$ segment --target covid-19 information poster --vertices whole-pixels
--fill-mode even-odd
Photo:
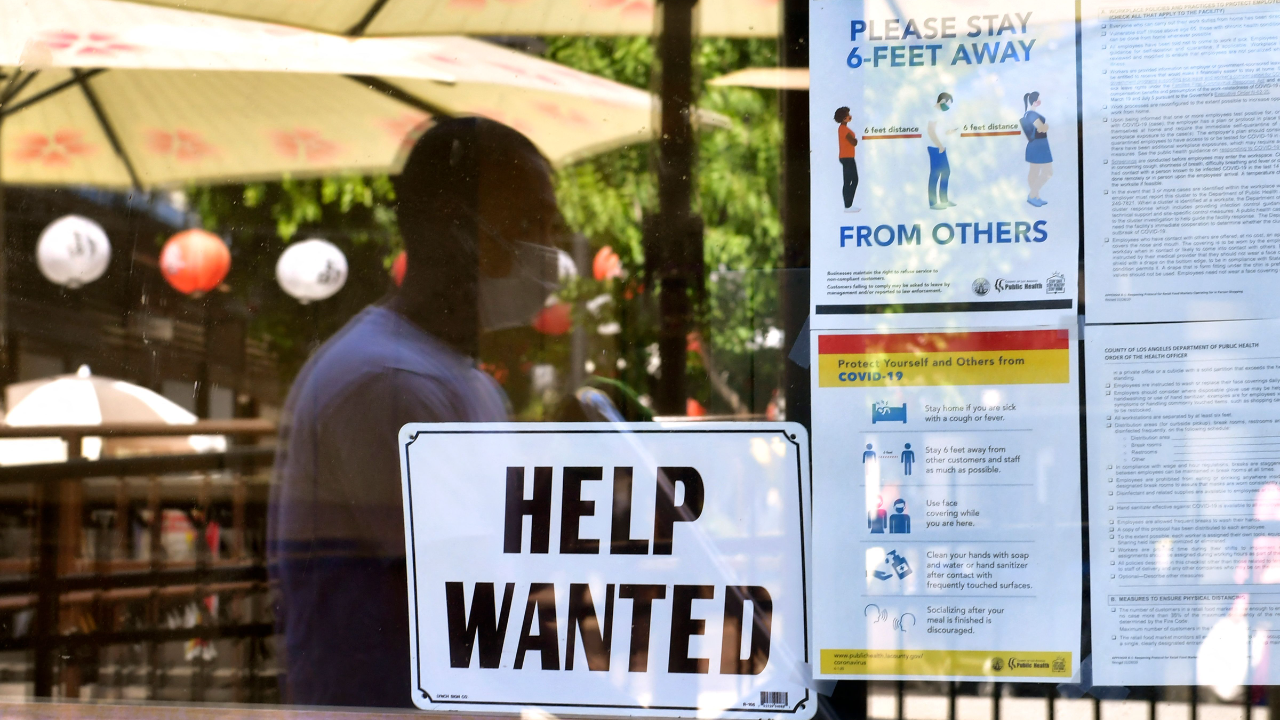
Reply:
[[[965,3],[813,0],[811,8],[811,363],[815,580],[813,599],[816,676],[824,678],[1068,680],[1079,668],[1082,614],[1080,441],[1076,310],[1079,234],[1075,3],[1002,0]]]
[[[1074,325],[1013,330],[816,332],[812,352],[815,672],[822,678],[1068,680],[1079,664],[1082,594],[1078,392]]]
[[[966,3],[814,0],[811,4],[811,326],[819,330],[872,326],[886,311],[901,315],[902,322],[922,326],[939,323],[939,311],[981,315],[982,324],[1017,325],[1052,322],[1062,313],[1074,313],[1077,283],[1078,209],[1075,8],[1073,2],[998,0]]]

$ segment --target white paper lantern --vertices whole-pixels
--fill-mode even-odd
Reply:
[[[348,273],[347,261],[341,250],[331,243],[321,239],[308,239],[290,245],[279,258],[276,268],[277,281],[286,293],[304,303],[325,299],[337,293],[344,286]]]
[[[94,281],[104,274],[110,262],[111,248],[107,235],[100,225],[81,216],[69,215],[52,222],[41,234],[37,246],[37,264],[42,274],[53,283],[73,289]]]

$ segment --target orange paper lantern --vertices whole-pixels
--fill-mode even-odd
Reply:
[[[391,268],[391,275],[394,282],[397,287],[402,285],[407,269],[407,256],[406,252],[402,250],[396,257],[393,262]]]
[[[229,250],[220,238],[213,234],[199,229],[189,229],[176,234],[168,240],[162,250],[159,263],[162,273],[171,286],[182,293],[190,295],[203,294],[217,287],[226,276],[230,268],[231,258]]]
[[[593,260],[593,276],[598,282],[622,276],[622,266],[620,256],[609,246],[605,246],[598,251]]]
[[[567,303],[559,302],[551,306],[543,308],[534,319],[532,324],[535,330],[543,334],[556,336],[566,334],[572,327],[571,306]]]

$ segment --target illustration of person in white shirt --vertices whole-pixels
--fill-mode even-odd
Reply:
[[[946,143],[949,136],[958,132],[958,128],[954,127],[947,115],[954,103],[953,96],[946,92],[938,94],[935,106],[935,110],[927,125],[927,136],[930,167],[928,190],[930,209],[941,210],[956,206],[948,198],[948,184],[951,171],[946,150]]]

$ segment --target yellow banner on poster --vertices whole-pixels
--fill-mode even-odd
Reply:
[[[1055,677],[1071,678],[1072,652],[913,650],[821,649],[821,673],[846,675],[925,676]]]
[[[1058,330],[892,334],[834,334],[819,336],[819,387],[879,387],[1044,384],[1064,384],[1070,381],[1070,341],[1068,331]]]

